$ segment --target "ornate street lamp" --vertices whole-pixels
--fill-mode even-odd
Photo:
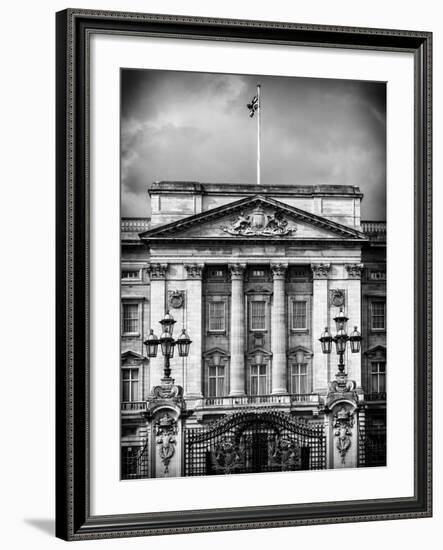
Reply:
[[[151,328],[148,338],[144,343],[147,348],[148,357],[157,357],[158,347],[160,345],[162,353],[164,357],[164,375],[165,379],[170,379],[171,375],[170,360],[174,355],[175,345],[178,349],[178,353],[180,357],[187,357],[189,353],[189,349],[192,342],[184,329],[183,329],[181,334],[175,341],[172,335],[174,326],[176,322],[174,318],[170,315],[169,311],[167,311],[164,318],[160,322],[162,329],[162,333],[159,339],[158,339]]]
[[[333,339],[329,331],[328,327],[325,327],[325,331],[322,334],[319,340],[320,340],[322,348],[322,352],[325,354],[329,354],[331,353],[332,343]]]
[[[336,352],[339,357],[338,367],[340,378],[343,378],[345,366],[344,363],[344,355],[346,350],[347,342],[350,341],[350,348],[352,353],[357,353],[360,351],[362,338],[356,326],[350,336],[346,333],[348,318],[344,313],[341,307],[339,313],[334,319],[337,331],[336,336],[332,337],[327,326],[325,329],[319,340],[321,343],[323,353],[327,354],[331,354],[331,345],[334,341],[336,348]]]

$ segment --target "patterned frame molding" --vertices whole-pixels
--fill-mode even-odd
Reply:
[[[68,9],[57,13],[56,59],[57,65],[56,113],[57,244],[56,369],[57,407],[56,478],[56,535],[66,541],[246,529],[268,528],[335,523],[432,517],[432,32],[317,25],[284,22],[236,20],[95,10]],[[165,39],[212,40],[221,45],[230,42],[257,44],[287,44],[295,48],[307,43],[327,53],[333,48],[349,48],[380,53],[408,51],[413,58],[414,112],[414,146],[410,160],[414,162],[414,213],[404,221],[414,226],[414,284],[413,305],[415,312],[414,353],[410,360],[414,371],[414,390],[404,406],[414,409],[413,466],[411,484],[413,493],[403,498],[391,493],[385,498],[367,500],[357,495],[356,499],[270,505],[262,491],[253,506],[237,506],[234,493],[231,507],[204,509],[189,509],[160,512],[152,509],[136,514],[126,513],[123,509],[112,515],[91,514],[91,441],[94,435],[90,428],[91,395],[88,389],[93,367],[89,361],[91,344],[89,300],[93,291],[90,280],[91,255],[90,240],[92,209],[88,198],[94,190],[94,181],[90,178],[92,155],[90,131],[91,96],[91,39],[98,34],[117,37],[156,36]],[[363,234],[336,225],[337,236],[365,241]],[[140,237],[145,244],[160,234],[159,229]],[[167,481],[173,499],[175,480]],[[178,231],[175,224],[169,231]],[[160,269],[159,278],[166,276]]]

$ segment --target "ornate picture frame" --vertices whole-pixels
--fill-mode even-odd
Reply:
[[[428,32],[358,28],[258,21],[201,18],[180,16],[70,9],[57,13],[56,46],[57,50],[56,161],[57,209],[56,408],[56,535],[65,540],[151,535],[349,522],[429,517],[432,513],[432,413],[431,409],[432,301],[432,196],[432,34]],[[91,163],[90,138],[90,39],[95,34],[135,37],[150,36],[251,43],[411,53],[414,57],[414,220],[408,220],[414,227],[414,401],[414,493],[411,497],[400,497],[322,502],[229,507],[96,516],[91,513],[90,424],[90,264],[90,171]],[[169,417],[163,417],[156,426],[164,467],[168,469],[168,442],[176,436]],[[333,426],[344,456],[352,421],[344,408],[333,417]],[[171,307],[180,310],[188,298],[184,292],[173,289],[168,297]],[[223,230],[228,234],[246,235],[250,224],[247,218],[242,225],[237,221]],[[345,302],[345,292],[340,288],[333,288],[327,299],[336,306]],[[274,222],[272,231],[282,234],[290,230]]]

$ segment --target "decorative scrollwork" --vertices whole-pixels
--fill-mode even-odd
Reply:
[[[271,264],[271,268],[274,278],[277,278],[284,277],[286,272],[287,266],[288,268],[287,264],[283,264],[279,263],[281,264]]]

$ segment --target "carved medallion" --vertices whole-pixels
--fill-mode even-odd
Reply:
[[[345,290],[341,289],[331,289],[330,292],[330,305],[337,307],[341,307],[345,305]]]
[[[170,290],[172,291],[168,291],[168,302],[170,307],[176,309],[178,309],[182,307],[184,303],[185,297],[185,291],[181,290]]]
[[[296,225],[290,225],[281,212],[277,211],[271,214],[266,213],[262,208],[258,207],[249,215],[245,215],[243,211],[235,218],[231,220],[231,224],[220,228],[231,235],[244,236],[281,236],[288,235],[296,231]]]

